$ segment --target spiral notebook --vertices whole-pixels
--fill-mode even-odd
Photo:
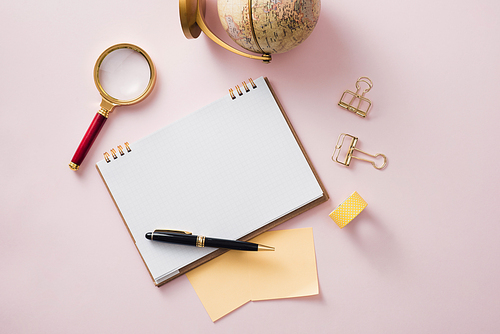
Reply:
[[[96,165],[155,284],[159,286],[183,274],[193,268],[221,254],[222,250],[154,242],[146,239],[145,233],[160,228],[188,231],[201,235],[231,239],[247,240],[327,200],[328,195],[307,156],[287,117],[266,78],[262,77],[231,89],[227,95],[183,118],[134,143],[121,145],[104,154],[105,158]]]

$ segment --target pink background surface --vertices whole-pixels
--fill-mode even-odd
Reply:
[[[500,175],[499,170],[500,78],[500,3],[496,0],[460,1],[443,0],[433,1],[323,1],[320,21],[309,39],[291,52],[275,56],[268,66],[227,52],[204,36],[188,41],[181,32],[177,1],[61,1],[41,1],[4,1],[0,13],[1,76],[0,151],[0,332],[5,333],[157,333],[170,332],[237,333],[263,332],[374,333],[496,333],[500,331],[500,265]],[[249,303],[213,325],[185,275],[159,289],[154,286],[94,165],[105,151],[125,141],[133,142],[226,94],[228,88],[250,77],[268,76],[331,197],[329,201],[279,227],[283,229],[313,227],[320,288],[319,296],[303,298]],[[158,72],[158,86],[146,102],[114,111],[79,172],[71,172],[67,165],[101,102],[91,76],[95,60],[104,49],[119,42],[135,43],[145,49],[155,61]],[[359,137],[359,148],[371,153],[384,152],[390,161],[383,172],[357,160],[348,169],[329,160],[337,138],[342,131]],[[372,113],[364,120],[335,105],[345,89],[352,89],[359,76],[369,76],[375,84],[367,96],[374,102]],[[368,208],[341,231],[327,215],[355,190],[368,202]],[[208,1],[208,24],[216,34],[229,41],[217,18],[215,0]]]

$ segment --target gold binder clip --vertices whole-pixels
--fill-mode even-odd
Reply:
[[[349,90],[344,91],[338,104],[339,106],[357,114],[362,117],[366,117],[372,105],[371,101],[364,96],[373,86],[372,81],[367,77],[360,77],[356,83],[356,93]],[[361,92],[361,88],[360,83],[362,82],[366,83],[369,86]],[[349,102],[346,101],[350,96],[351,98]]]
[[[373,155],[360,150],[356,147],[357,141],[358,143],[358,138],[348,134],[342,133],[339,137],[332,156],[332,160],[346,166],[349,166],[352,158],[369,162],[373,165],[374,168],[379,169],[383,169],[387,164],[387,157],[383,154],[378,153],[378,154]],[[380,155],[383,159],[383,163],[380,167],[376,165],[375,161],[357,157],[353,155],[355,149],[356,150],[371,157],[376,158]],[[351,141],[347,152],[344,160],[342,161],[339,160],[339,156],[341,152],[341,148],[343,147],[344,143],[345,137],[350,137]]]

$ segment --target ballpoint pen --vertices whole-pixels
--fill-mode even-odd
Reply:
[[[245,251],[275,251],[274,247],[262,245],[254,243],[242,241],[213,238],[199,235],[194,235],[190,232],[175,230],[157,230],[159,229],[146,233],[145,236],[148,240],[161,241],[171,243],[187,245],[199,247],[206,247],[221,248]]]

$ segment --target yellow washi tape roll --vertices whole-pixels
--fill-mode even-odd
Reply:
[[[329,214],[330,218],[341,228],[342,228],[355,218],[359,213],[365,209],[368,204],[356,191],[350,196],[334,210]]]

